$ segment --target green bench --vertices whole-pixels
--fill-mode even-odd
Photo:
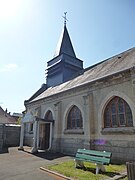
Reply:
[[[75,157],[75,167],[79,167],[78,166],[82,168],[86,168],[85,167],[83,163],[84,161],[89,162],[95,163],[96,165],[96,174],[98,174],[100,169],[101,171],[105,172],[105,168],[104,165],[109,165],[111,158],[112,153],[110,152],[102,151],[90,150],[82,149],[78,149]]]

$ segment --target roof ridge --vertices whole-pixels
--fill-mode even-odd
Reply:
[[[90,66],[84,69],[84,72],[88,70],[101,64],[112,59],[117,58],[115,57],[122,58],[120,57],[119,56],[129,52],[133,50],[134,48],[135,50],[135,47],[133,47],[129,49],[119,53],[120,54],[113,55],[113,56],[103,60],[104,61],[97,62],[97,63]]]

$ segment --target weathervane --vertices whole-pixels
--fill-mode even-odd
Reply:
[[[66,23],[68,20],[66,17],[67,12],[64,12],[64,16],[62,16],[64,19],[64,25],[66,25]]]

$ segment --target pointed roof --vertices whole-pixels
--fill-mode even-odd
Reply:
[[[62,32],[56,48],[54,55],[54,57],[61,55],[63,53],[64,53],[71,56],[76,58],[76,56],[73,48],[72,43],[70,39],[70,37],[66,27],[66,25],[64,25],[64,27],[63,32]]]

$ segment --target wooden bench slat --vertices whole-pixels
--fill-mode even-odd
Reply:
[[[77,152],[76,157],[77,160],[89,161],[90,162],[91,161],[97,163],[105,164],[109,164],[110,163],[110,159],[108,158],[102,157],[92,156],[85,154],[78,154]]]
[[[104,152],[92,150],[78,149],[77,153],[84,153],[90,155],[100,156],[109,157],[110,158],[112,153],[110,152]]]
[[[109,163],[105,163],[104,161],[104,163],[100,161],[96,160],[98,161],[92,160],[88,160],[84,159],[76,158],[76,160],[79,160],[83,162],[89,162],[97,164],[108,165],[109,165]]]

